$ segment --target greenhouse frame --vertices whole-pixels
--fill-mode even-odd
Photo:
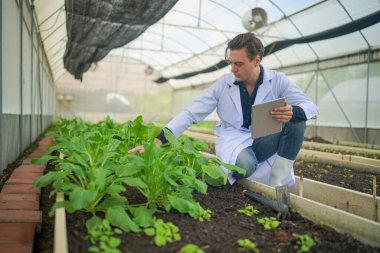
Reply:
[[[125,121],[131,115],[143,114],[147,120],[170,119],[187,105],[219,76],[229,70],[225,66],[215,71],[202,73],[203,70],[223,60],[226,41],[238,34],[246,31],[242,24],[243,13],[250,8],[261,7],[269,13],[267,25],[254,31],[266,45],[274,42],[305,37],[345,25],[372,14],[379,16],[379,2],[372,0],[362,2],[352,1],[303,1],[289,4],[285,1],[241,1],[237,4],[226,1],[200,1],[196,3],[180,1],[160,20],[148,28],[140,36],[123,46],[112,50],[104,60],[93,64],[92,69],[85,74],[81,83],[65,70],[62,59],[67,41],[65,6],[64,1],[14,1],[8,0],[1,3],[1,112],[1,166],[2,170],[19,156],[50,124],[55,116],[80,117],[92,120],[99,120],[110,114]],[[380,66],[379,61],[380,27],[378,21],[368,27],[341,36],[292,45],[264,57],[263,62],[266,66],[285,73],[319,105],[321,117],[308,123],[307,137],[318,136],[333,142],[350,142],[374,145],[380,144],[378,112],[380,108],[378,103]],[[168,79],[164,84],[158,84],[154,81],[161,77],[172,77],[196,71],[200,73],[183,79]],[[206,119],[212,123],[218,120],[216,114],[212,114]],[[142,101],[147,96],[151,98]]]

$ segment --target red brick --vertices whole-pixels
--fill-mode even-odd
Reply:
[[[36,149],[32,150],[35,152],[40,153],[45,153],[45,152],[49,147],[49,145],[39,145]]]
[[[21,244],[16,243],[12,244],[1,244],[1,252],[6,253],[31,253],[33,248],[33,244]]]
[[[52,145],[52,138],[50,137],[45,137],[39,141],[39,145]]]
[[[0,201],[0,210],[39,210],[39,201],[24,201],[17,200],[13,201]]]
[[[14,243],[25,244],[33,244],[36,227],[36,224],[30,223],[0,223],[0,248],[2,248],[2,244],[10,244]]]
[[[1,193],[11,193],[9,194],[16,193],[35,194],[40,194],[41,190],[41,188],[34,188],[31,183],[27,184],[9,184],[8,181],[7,182],[4,186],[1,191]]]
[[[16,172],[42,172],[44,171],[46,166],[44,165],[40,165],[26,164],[22,164],[13,171]]]
[[[34,152],[30,153],[27,157],[28,158],[39,158],[45,155],[43,152]]]
[[[11,179],[11,178],[7,180],[6,184],[32,184],[34,180],[33,178],[22,179],[24,178],[18,179],[19,178]]]
[[[20,171],[22,172],[17,171],[14,171],[11,175],[9,179],[9,180],[14,179],[34,179],[43,175],[43,172],[26,172]]]
[[[35,194],[9,194],[1,193],[0,196],[0,210],[39,210],[39,195]]]
[[[0,210],[0,223],[41,223],[42,219],[42,215],[41,211],[31,210]]]
[[[39,199],[39,195],[37,194],[12,194],[1,192],[0,195],[0,202],[13,201],[38,201]]]

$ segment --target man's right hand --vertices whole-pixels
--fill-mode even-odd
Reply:
[[[128,152],[129,154],[134,153],[138,151],[141,154],[145,153],[144,152],[144,146],[140,145],[142,146],[136,146],[136,147],[129,150]],[[162,144],[161,140],[160,140],[156,138],[155,137],[154,142],[156,146],[156,147],[160,147]]]

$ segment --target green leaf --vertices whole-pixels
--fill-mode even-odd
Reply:
[[[92,190],[87,190],[80,187],[76,187],[69,195],[70,202],[72,206],[73,210],[79,210],[85,208],[87,208],[90,204],[91,203],[95,201],[98,193]]]
[[[94,229],[102,223],[102,219],[101,218],[96,216],[92,216],[89,220],[86,221],[86,226],[87,230],[92,230]]]
[[[140,178],[126,177],[122,177],[124,178],[120,178],[113,180],[116,182],[121,182],[127,184],[129,186],[134,187],[147,188],[147,186]]]
[[[116,206],[117,207],[110,207],[107,211],[106,215],[107,219],[111,222],[111,224],[122,229],[123,230],[127,232],[129,231],[138,232],[140,231],[140,229],[136,223],[131,220],[131,219],[124,209],[120,207]]]
[[[220,163],[227,169],[231,171],[236,172],[240,174],[244,175],[246,174],[246,170],[243,169],[237,166],[222,162]]]
[[[149,209],[144,206],[139,206],[141,207],[130,207],[129,209],[133,215],[134,216],[133,221],[141,227],[148,227],[153,225],[153,215],[156,211],[156,209]]]
[[[127,165],[122,165],[116,166],[112,168],[115,173],[117,177],[122,177],[131,176],[136,174],[142,170],[142,166],[141,166],[134,164],[129,164]],[[144,161],[143,162],[145,165]]]
[[[116,195],[117,195],[121,192],[127,191],[126,190],[126,188],[124,186],[120,185],[112,185],[108,187],[107,188],[105,192],[111,195],[111,196]]]
[[[145,230],[144,228],[144,233],[148,236],[154,236],[155,234],[155,229],[153,228],[146,228]]]
[[[192,201],[179,197],[171,195],[168,195],[168,199],[173,208],[177,209],[179,212],[184,213],[189,213],[190,216],[194,218],[198,218],[198,215],[199,217],[201,207],[200,207],[199,203]]]
[[[97,207],[97,209],[102,210],[106,210],[111,207],[115,206],[119,206],[123,207],[127,205],[128,203],[126,198],[119,195],[115,196],[112,197],[108,198],[107,198],[100,203]]]
[[[40,158],[32,158],[31,162],[33,163],[31,164],[38,165],[45,165],[51,160],[55,160],[59,158],[56,156],[44,155],[46,156],[44,156]]]
[[[183,149],[185,153],[189,154],[193,154],[196,153],[196,150],[195,150],[191,140],[188,138],[187,138],[184,143],[184,149]]]
[[[46,174],[43,176],[36,178],[33,182],[33,186],[36,187],[45,187],[68,176],[71,172],[69,171],[61,171],[57,172],[50,172]]]

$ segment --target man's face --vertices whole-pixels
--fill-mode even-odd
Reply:
[[[259,66],[260,60],[259,56],[257,56],[252,60],[250,60],[247,56],[246,50],[247,49],[243,48],[242,49],[234,50],[230,50],[229,53],[229,57],[228,61],[231,67],[231,72],[234,74],[236,81],[240,81],[242,82],[247,81],[253,78],[254,72],[254,68]]]

